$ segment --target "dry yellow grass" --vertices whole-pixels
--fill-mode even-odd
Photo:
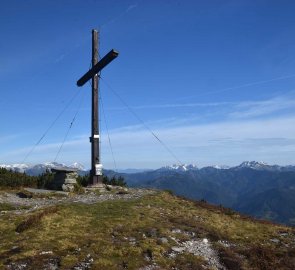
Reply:
[[[170,269],[175,266],[181,269],[197,269],[206,263],[202,258],[188,253],[179,254],[171,259],[168,255],[175,243],[171,237],[175,237],[181,241],[185,241],[194,238],[208,238],[219,254],[222,262],[230,269],[230,265],[234,264],[239,269],[258,269],[264,265],[254,256],[249,256],[249,251],[255,251],[260,256],[264,255],[269,261],[269,255],[274,256],[270,263],[279,264],[284,263],[284,269],[295,269],[295,264],[292,260],[294,249],[294,230],[288,227],[259,222],[243,217],[226,209],[185,200],[174,196],[166,192],[159,193],[134,200],[126,200],[108,201],[90,205],[78,203],[60,205],[55,211],[49,211],[45,209],[29,214],[31,216],[39,216],[32,225],[19,233],[15,232],[19,224],[29,219],[28,215],[15,215],[8,212],[1,216],[0,229],[0,268],[5,269],[5,265],[11,262],[28,261],[32,269],[38,269],[47,258],[58,258],[60,269],[70,269],[90,256],[93,260],[91,269],[136,269],[154,263],[163,269]],[[227,248],[220,244],[220,240],[229,242],[231,246]],[[179,233],[173,233],[174,229],[180,229]],[[271,239],[278,239],[279,243],[272,242]],[[282,232],[287,233],[288,237],[282,236]],[[164,242],[158,240],[162,238],[167,238]]]

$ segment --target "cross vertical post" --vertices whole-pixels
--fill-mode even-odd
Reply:
[[[108,53],[101,59],[99,61],[98,46],[98,41],[99,35],[98,31],[93,29],[92,32],[92,68],[85,73],[77,82],[77,86],[81,87],[82,86],[91,79],[92,81],[92,104],[91,127],[91,135],[90,139],[91,145],[91,164],[90,181],[89,186],[98,186],[102,184],[102,166],[100,156],[100,144],[99,121],[99,83],[100,71],[105,67],[118,56],[119,53],[113,49]]]
[[[90,185],[94,185],[102,183],[102,179],[100,159],[99,139],[99,107],[98,109],[99,103],[99,73],[92,76],[92,111],[91,124],[92,128],[91,137],[91,174]],[[98,31],[93,29],[92,32],[92,69],[98,62],[98,35]]]

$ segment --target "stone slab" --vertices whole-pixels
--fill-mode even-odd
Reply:
[[[61,191],[51,190],[41,189],[29,188],[25,188],[23,189],[31,193],[38,194],[56,193],[59,194],[68,195],[68,192]]]

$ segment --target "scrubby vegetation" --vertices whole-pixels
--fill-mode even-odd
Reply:
[[[50,185],[55,175],[48,170],[42,174],[38,176],[30,176],[24,173],[21,173],[10,170],[4,168],[0,168],[0,188],[9,188],[24,187],[45,188],[50,188]],[[119,176],[120,177],[114,177],[116,176],[111,177],[103,176],[103,183],[109,185],[122,186],[126,186],[126,182],[125,182],[123,177]],[[89,174],[84,176],[78,176],[77,182],[79,186],[86,187],[89,183]]]
[[[53,180],[54,176],[55,175],[48,170],[46,170],[46,172],[42,174],[37,177],[38,179],[38,188],[50,188],[50,185]]]
[[[121,176],[117,177],[113,176],[114,177],[109,178],[106,176],[104,176],[103,179],[103,183],[108,185],[119,186],[123,186],[121,187],[127,186],[127,185],[123,177]]]
[[[46,262],[57,262],[59,269],[74,269],[84,263],[89,262],[92,269],[139,269],[146,266],[156,265],[161,269],[205,269],[213,269],[203,257],[184,251],[177,253],[173,253],[173,249],[180,244],[193,239],[208,239],[211,247],[216,251],[221,263],[229,269],[295,269],[295,233],[293,228],[254,220],[234,212],[229,212],[226,208],[213,206],[203,202],[195,202],[176,197],[166,192],[153,194],[138,199],[128,200],[107,201],[89,205],[81,203],[63,204],[57,207],[21,215],[4,215],[0,224],[0,269],[4,268],[8,265],[18,264],[29,265],[28,269],[43,269]]]
[[[58,209],[55,205],[54,207],[49,207],[43,210],[36,213],[30,215],[18,224],[15,230],[17,233],[21,233],[25,231],[34,227],[37,227],[43,217],[47,216],[50,214],[56,213]]]
[[[116,176],[109,177],[105,175],[103,177],[103,183],[107,185],[122,186],[122,187],[127,186],[127,185],[123,177],[121,176],[116,177]],[[77,180],[78,184],[84,187],[86,187],[89,183],[89,174],[83,176],[79,176]]]
[[[0,187],[8,188],[25,187],[44,188],[48,188],[50,184],[50,183],[53,179],[53,174],[48,170],[44,173],[38,176],[30,176],[25,173],[16,172],[11,170],[8,170],[4,168],[0,168]]]
[[[8,170],[4,168],[0,168],[0,187],[12,188],[21,186],[24,187],[37,187],[38,183],[39,177],[31,176],[29,176],[24,173],[15,172],[11,170]]]
[[[258,221],[221,206],[213,206],[203,201],[190,201],[183,198],[174,196],[169,192],[154,192],[154,194],[139,198],[107,201],[90,204],[79,202],[66,203],[61,200],[57,206],[44,206],[44,208],[21,209],[20,205],[14,204],[9,204],[4,201],[0,204],[1,217],[0,230],[0,269],[18,269],[16,265],[27,265],[27,269],[48,269],[44,265],[55,262],[59,269],[75,269],[83,264],[90,264],[92,269],[138,269],[155,265],[161,269],[213,269],[203,256],[194,254],[184,249],[180,252],[173,251],[184,247],[183,243],[206,240],[217,255],[220,263],[228,269],[295,269],[295,232],[294,228],[263,221]],[[23,186],[46,186],[51,180],[52,175],[48,172],[38,177],[32,177],[32,181],[25,180],[25,174],[13,173],[1,168],[1,186],[14,188],[14,193],[22,193],[25,199],[46,199],[52,200],[46,195],[32,195],[23,189],[16,190],[16,184]],[[104,178],[106,184],[124,185],[124,179],[116,178]],[[13,176],[24,176],[23,180],[8,186],[6,181]],[[78,178],[80,184],[87,185],[88,176]],[[7,191],[1,191],[4,196],[8,195]]]

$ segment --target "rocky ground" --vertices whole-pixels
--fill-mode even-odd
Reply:
[[[20,270],[35,269],[72,269],[76,270],[97,269],[129,269],[144,270],[167,269],[179,270],[200,269],[295,269],[295,236],[293,228],[256,221],[239,215],[228,209],[208,205],[202,202],[195,203],[173,196],[169,193],[146,189],[116,188],[108,187],[106,191],[89,189],[85,193],[79,194],[30,189],[0,191],[0,269]]]
[[[129,200],[139,198],[145,195],[152,194],[156,192],[151,189],[129,189],[121,187],[116,187],[108,186],[108,190],[86,189],[84,193],[80,194],[58,191],[47,190],[28,188],[24,188],[23,190],[14,192],[8,191],[4,191],[0,192],[0,203],[5,203],[15,207],[16,210],[9,211],[12,213],[17,214],[26,213],[49,206],[62,204],[67,203],[76,203],[93,204],[99,202],[114,200]],[[2,210],[0,214],[4,214],[8,211]]]
[[[16,210],[10,210],[9,213],[19,215],[24,214],[50,206],[69,203],[74,203],[93,204],[99,202],[114,200],[130,200],[139,198],[146,195],[155,194],[156,191],[148,189],[130,189],[117,187],[113,188],[109,186],[109,192],[105,191],[103,193],[100,191],[88,189],[84,194],[72,194],[65,192],[55,192],[48,190],[41,190],[29,188],[25,188],[23,191],[15,192],[8,192],[8,191],[0,193],[0,203],[5,203],[13,206]],[[166,255],[171,258],[175,258],[178,254],[186,252],[199,256],[204,257],[210,267],[214,269],[226,269],[220,262],[217,254],[212,247],[208,239],[195,239],[193,232],[191,235],[191,241],[182,242],[176,238],[177,234],[188,234],[187,232],[183,232],[179,229],[174,229],[171,231],[172,235],[169,239],[162,237],[157,240],[167,244],[169,240],[176,244],[171,248],[171,251]],[[78,270],[91,269],[93,259],[90,254],[87,254],[86,258],[74,266],[73,269]],[[20,269],[26,269],[30,267],[30,262],[23,261],[18,263],[13,262],[7,265],[7,269],[11,269],[15,270]],[[44,261],[43,269],[59,269],[59,260],[52,258]],[[158,265],[154,263],[141,268],[139,270],[146,270],[159,269]],[[53,251],[43,251],[38,254],[44,256],[52,255]],[[137,240],[131,237],[126,239],[131,245],[135,245]],[[148,262],[152,261],[152,254],[146,253],[145,258]],[[5,215],[9,211],[2,210],[0,215]],[[80,249],[77,249],[77,253],[79,253]],[[153,234],[153,230],[151,230],[151,234]],[[13,249],[17,249],[16,245]]]

